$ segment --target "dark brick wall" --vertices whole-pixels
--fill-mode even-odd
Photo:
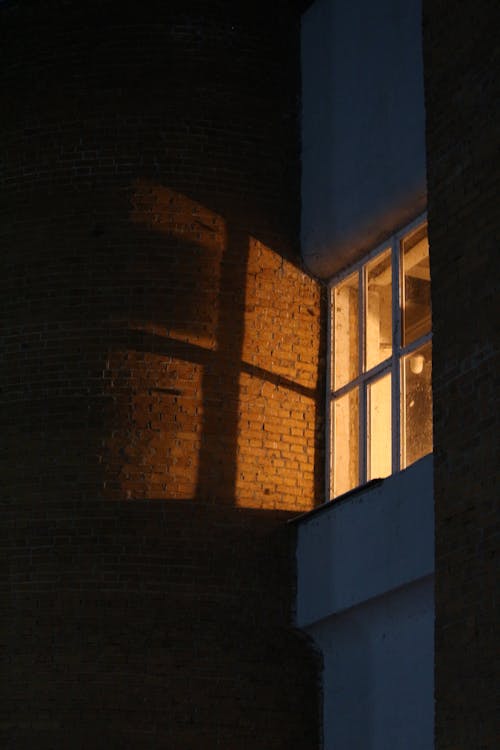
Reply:
[[[431,0],[424,2],[424,59],[427,123],[428,204],[433,294],[433,358],[436,534],[436,749],[443,750],[498,748],[500,741],[498,722],[499,699],[497,650],[498,636],[498,538],[494,535],[498,516],[498,394],[499,162],[498,155],[499,85],[498,44],[499,10],[497,2],[459,3]]]
[[[174,748],[178,750],[201,748],[318,748],[317,666],[304,641],[290,629],[292,530],[284,525],[289,514],[277,511],[236,509],[183,501],[145,501],[127,502],[98,500],[93,502],[18,504],[2,508],[2,548],[9,553],[9,566],[2,566],[2,590],[7,586],[9,597],[2,596],[2,645],[8,652],[3,673],[1,747],[19,750],[66,748]]]
[[[310,748],[318,745],[314,655],[290,628],[293,575],[283,512],[310,509],[321,495],[322,382],[318,375],[322,323],[320,288],[302,269],[298,257],[299,183],[297,106],[299,69],[297,10],[289,3],[57,1],[25,2],[11,0],[0,8],[1,172],[1,311],[3,326],[2,484],[7,516],[7,600],[4,627],[9,675],[3,700],[5,747],[228,747]]]
[[[298,16],[280,6],[233,9],[233,4],[179,3],[43,3],[10,3],[2,10],[2,248],[2,315],[6,324],[4,385],[8,403],[3,430],[8,434],[7,483],[16,496],[86,497],[194,497],[257,505],[310,508],[322,490],[316,436],[321,434],[318,372],[320,320],[318,286],[298,268]],[[260,338],[260,352],[251,342]]]

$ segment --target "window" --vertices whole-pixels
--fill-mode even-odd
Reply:
[[[426,224],[421,221],[394,237],[332,283],[330,290],[330,324],[331,336],[329,420],[330,437],[329,496],[336,497],[371,479],[387,476],[407,466],[432,451],[431,312],[429,256]]]

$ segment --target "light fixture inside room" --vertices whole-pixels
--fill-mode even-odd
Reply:
[[[424,356],[420,354],[416,354],[410,358],[410,369],[413,374],[417,375],[422,373],[424,365]]]

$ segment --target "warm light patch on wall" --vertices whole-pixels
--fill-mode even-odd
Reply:
[[[133,223],[145,225],[148,229],[164,233],[197,243],[204,248],[211,248],[217,256],[221,244],[225,239],[226,227],[224,219],[206,207],[183,194],[179,193],[172,189],[146,180],[139,180],[134,183],[134,190],[131,201],[132,207],[130,218]]]
[[[238,435],[238,469],[236,481],[238,505],[289,508],[304,510],[311,508],[314,502],[315,431],[320,323],[319,318],[320,291],[316,283],[300,270],[254,238],[250,238],[246,288]]]
[[[194,497],[197,483],[200,441],[203,419],[203,406],[202,389],[203,367],[195,363],[171,356],[130,350],[115,352],[110,359],[108,373],[110,391],[121,414],[121,428],[114,430],[105,447],[107,453],[114,457],[115,479],[105,488],[107,497],[148,498],[167,498],[178,499]],[[126,366],[128,375],[125,389],[120,376]]]
[[[141,180],[132,187],[131,231],[137,232],[138,251],[127,271],[140,294],[129,319],[116,320],[119,336],[126,339],[129,347],[117,346],[110,354],[106,376],[114,406],[116,427],[106,447],[116,477],[105,490],[109,496],[137,498],[155,497],[166,499],[197,498],[203,501],[230,503],[245,507],[277,508],[301,511],[311,508],[317,498],[315,470],[315,437],[318,415],[318,364],[320,333],[320,289],[317,283],[290,262],[197,202],[170,189]]]
[[[104,377],[113,407],[115,428],[104,446],[108,465],[113,466],[113,478],[106,481],[105,492],[108,497],[183,499],[196,497],[200,487],[200,458],[205,415],[204,378],[216,348],[219,306],[220,266],[226,247],[226,226],[222,218],[202,205],[171,189],[146,181],[137,181],[132,187],[130,219],[132,231],[138,233],[136,257],[123,259],[131,286],[140,289],[140,304],[133,307],[134,315],[124,321],[122,314],[115,322],[118,341],[125,337],[128,347],[117,346],[110,353]]]
[[[160,335],[212,349],[216,349],[216,331],[218,320],[221,264],[227,244],[227,227],[223,218],[198,202],[170,188],[143,179],[134,183],[131,199],[130,221],[136,226],[146,230],[145,246],[148,242],[148,233],[164,239],[159,245],[156,253],[154,273],[163,273],[165,280],[163,296],[151,302],[155,311],[154,323],[146,319],[140,323],[160,331]],[[161,277],[156,279],[156,286],[161,288]],[[162,310],[164,322],[162,326]]]
[[[167,341],[189,344],[193,346],[200,347],[207,350],[214,351],[216,347],[215,333],[210,333],[203,334],[198,331],[194,332],[174,330],[171,326],[160,325],[153,323],[143,323],[136,321],[132,321],[129,325],[129,329],[154,336]]]
[[[250,237],[245,298],[245,322],[242,357],[243,361],[267,370],[274,375],[282,375],[307,388],[315,389],[318,375],[319,287],[313,280],[291,263],[286,261],[278,254],[255,239]]]
[[[314,505],[314,449],[315,400],[312,395],[303,395],[295,392],[286,385],[281,386],[271,383],[262,373],[256,376],[243,372],[240,377],[240,393],[236,489],[237,505],[244,507],[259,507],[307,510]]]

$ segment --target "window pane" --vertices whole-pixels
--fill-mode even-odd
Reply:
[[[334,342],[334,388],[338,389],[358,376],[359,353],[358,316],[358,303],[359,275],[355,273],[349,277],[334,289],[333,296],[334,324],[333,328]]]
[[[402,372],[402,380],[403,396],[401,400],[402,446],[402,462],[404,468],[432,451],[433,446],[432,429],[432,386],[431,381],[432,367],[431,342],[428,343],[406,356],[403,361]]]
[[[375,381],[369,383],[367,397],[368,443],[368,479],[386,477],[392,473],[391,389],[391,374],[389,373]]]
[[[343,396],[335,400],[333,404],[334,427],[333,464],[333,488],[335,497],[359,485],[359,389],[353,389]]]
[[[391,251],[387,250],[377,257],[367,265],[366,278],[367,283],[366,300],[366,369],[368,370],[392,355],[392,282]]]
[[[403,241],[402,262],[402,276],[403,280],[402,297],[403,320],[402,343],[406,346],[431,330],[431,307],[430,284],[429,249],[426,231],[426,227],[423,227]]]

